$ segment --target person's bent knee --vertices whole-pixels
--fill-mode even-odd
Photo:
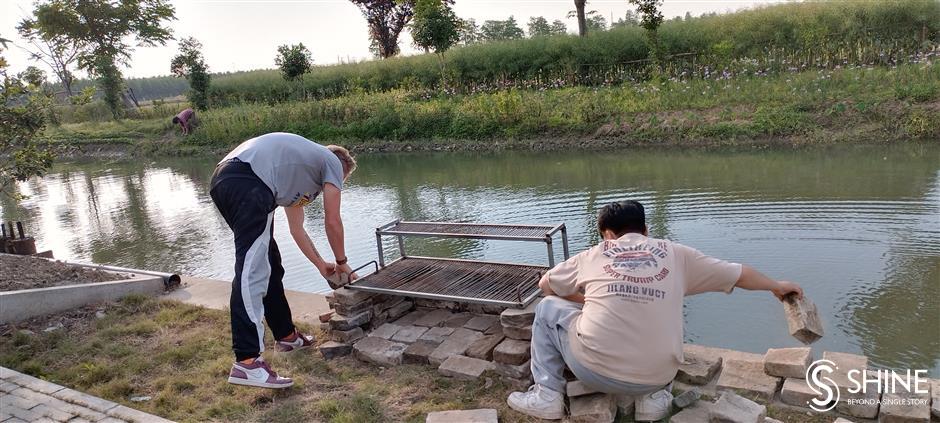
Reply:
[[[535,320],[550,325],[558,322],[554,322],[562,317],[560,311],[567,308],[579,308],[578,304],[557,296],[552,295],[544,297],[536,306],[535,311]]]

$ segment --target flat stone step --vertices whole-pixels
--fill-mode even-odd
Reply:
[[[717,383],[718,390],[733,390],[741,393],[751,398],[758,398],[764,401],[771,401],[775,394],[781,383],[781,379],[764,373],[763,367],[763,363],[759,362],[735,360],[724,360],[723,368]]]
[[[426,423],[498,423],[498,417],[496,409],[476,409],[474,410],[460,410],[442,411],[429,413],[426,419]]]
[[[451,377],[468,380],[474,380],[480,377],[484,372],[493,368],[492,362],[490,362],[460,355],[455,355],[449,357],[442,363],[438,369],[441,374]]]
[[[766,406],[762,405],[731,392],[724,392],[709,412],[709,422],[714,423],[763,423],[766,416]]]

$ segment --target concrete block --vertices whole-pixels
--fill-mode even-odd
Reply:
[[[353,329],[344,331],[340,330],[330,330],[330,339],[336,342],[347,343],[352,343],[364,337],[365,334],[361,327],[354,327]]]
[[[318,315],[318,319],[320,323],[328,323],[330,319],[334,313],[334,311],[327,311],[329,312],[322,313]]]
[[[802,407],[808,407],[812,399],[817,398],[817,394],[811,390],[805,379],[797,378],[787,378],[782,386],[780,397],[781,402],[790,405]],[[825,398],[820,396],[820,399]]]
[[[61,386],[38,378],[9,369],[7,369],[9,374],[2,378],[7,381],[40,393],[47,394],[53,394],[62,390],[67,389]]]
[[[423,334],[419,338],[419,340],[431,342],[437,344],[444,342],[450,334],[451,335],[455,330],[455,328],[443,327],[431,327]]]
[[[372,306],[371,301],[367,300],[362,302],[348,305],[339,303],[333,304],[333,310],[337,313],[345,315],[354,315],[362,312],[367,310],[371,310]],[[372,310],[375,315],[379,313]]]
[[[790,295],[785,298],[784,307],[790,334],[795,338],[805,344],[810,344],[821,338],[824,334],[822,323],[819,317],[816,305],[805,295],[801,298],[797,298],[796,295]]]
[[[721,354],[716,352],[709,354],[703,353],[703,350],[694,347],[686,343],[683,347],[684,363],[680,365],[676,378],[681,382],[696,385],[706,385],[712,380],[721,368],[722,360]]]
[[[393,322],[395,324],[401,326],[413,325],[415,321],[416,321],[428,313],[428,310],[422,310],[418,309],[410,312],[404,315]]]
[[[709,421],[709,414],[714,404],[706,401],[699,401],[691,406],[682,410],[677,413],[672,415],[669,421],[671,423],[700,423]]]
[[[357,359],[379,365],[389,366],[393,366],[401,364],[404,351],[408,345],[393,342],[380,338],[370,337],[366,337],[354,344],[354,352]]]
[[[699,344],[683,344],[683,353],[693,353],[710,360],[715,360],[720,357],[723,362],[728,360],[749,361],[753,361],[763,363],[763,354],[745,352],[736,350],[698,345]]]
[[[524,328],[508,327],[504,326],[502,330],[504,335],[509,338],[520,340],[531,340],[532,334],[532,326],[522,327]]]
[[[454,313],[444,322],[444,326],[447,327],[459,328],[464,326],[467,322],[473,318],[473,315],[470,313],[462,312],[460,313]]]
[[[477,409],[473,410],[458,410],[434,412],[427,414],[426,423],[453,423],[457,422],[466,423],[498,423],[497,411],[494,409]]]
[[[164,423],[174,423],[171,421],[160,417],[121,405],[120,405],[109,410],[107,414],[112,417],[125,421],[130,422]]]
[[[723,368],[717,383],[718,390],[733,390],[749,397],[766,401],[771,401],[781,382],[781,379],[764,373],[763,364],[760,362],[733,360],[724,360]]]
[[[484,335],[478,332],[462,328],[458,328],[443,342],[435,349],[429,357],[429,363],[436,365],[440,365],[445,360],[451,356],[458,355],[463,355],[471,345],[484,336]]]
[[[512,327],[519,328],[530,327],[534,321],[535,309],[541,298],[539,298],[523,309],[509,308],[506,309],[501,313],[499,318],[501,323],[504,327]]]
[[[484,314],[480,315],[476,315],[474,316],[464,324],[464,328],[477,331],[484,332],[495,324],[499,322],[499,317],[495,315],[489,315]]]
[[[57,286],[52,287],[0,292],[0,323],[10,323],[38,316],[74,309],[91,304],[114,301],[129,295],[136,294],[155,296],[162,294],[165,288],[163,278],[154,276],[140,276],[123,280],[75,285]]]
[[[404,301],[400,303],[385,310],[388,314],[388,318],[392,320],[397,319],[403,316],[411,310],[414,306],[413,301]]]
[[[115,407],[119,406],[119,404],[70,389],[63,389],[53,394],[52,396],[64,401],[92,409],[94,411],[107,414],[107,411]]]
[[[709,412],[709,422],[714,423],[762,423],[766,415],[766,407],[736,394],[732,392],[724,392]]]
[[[334,314],[330,320],[330,325],[333,330],[346,331],[352,330],[369,322],[372,317],[372,313],[371,309],[368,309],[353,315],[348,315]]]
[[[438,344],[432,342],[419,340],[406,348],[403,354],[403,364],[420,364],[424,365],[429,364],[428,358],[433,351],[437,348]]]
[[[589,387],[579,380],[574,380],[572,381],[568,381],[566,385],[566,392],[569,397],[574,397],[597,393],[599,392],[593,388]]]
[[[810,347],[803,347],[801,348],[784,348],[776,349],[772,348],[768,350],[764,357],[764,371],[769,375],[787,378],[804,378],[807,370],[812,360],[812,352]]]
[[[517,365],[513,365],[495,362],[494,363],[494,369],[496,373],[509,378],[519,379],[526,378],[531,378],[531,365],[530,361],[525,361],[527,362]]]
[[[438,371],[443,375],[460,379],[469,380],[474,380],[480,377],[484,372],[493,368],[492,363],[487,361],[459,355],[453,355],[449,357],[439,366]]]
[[[396,324],[390,323],[385,323],[374,330],[368,335],[370,336],[389,340],[403,327]]]
[[[419,338],[422,335],[429,329],[421,326],[405,326],[398,331],[394,334],[391,340],[395,342],[401,342],[410,344],[416,342]]]
[[[940,379],[931,379],[931,413],[934,418],[940,419]]]
[[[318,347],[319,351],[324,358],[328,360],[339,357],[346,356],[352,353],[352,345],[332,341],[328,341]]]
[[[930,399],[930,394],[920,394],[904,392],[902,393],[895,392],[893,393],[885,393],[882,395],[880,411],[878,417],[879,423],[929,423],[931,414]],[[899,390],[904,390],[901,386]]]
[[[354,290],[344,287],[343,288],[337,289],[332,292],[332,295],[336,304],[341,304],[350,306],[359,304],[371,299],[375,294],[364,291]]]
[[[597,394],[587,395],[571,398],[570,403],[570,422],[575,423],[581,422],[586,423],[612,423],[616,417],[617,411],[617,403],[614,395],[599,393]]]
[[[503,341],[504,337],[501,333],[497,335],[486,335],[477,341],[469,347],[465,354],[469,357],[491,361],[493,360],[493,352],[496,346]]]
[[[867,389],[866,392],[850,393],[846,387],[840,387],[840,397],[838,403],[836,404],[835,411],[849,416],[870,419],[875,418],[879,413],[881,394],[877,392],[877,389]]]
[[[494,349],[493,354],[494,361],[505,364],[517,365],[528,361],[530,357],[531,347],[529,342],[521,341],[513,339],[505,339]]]
[[[454,314],[444,309],[434,309],[415,321],[413,324],[419,326],[430,327],[443,326],[446,321]]]

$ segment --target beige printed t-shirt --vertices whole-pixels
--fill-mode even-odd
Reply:
[[[671,241],[651,238],[635,233],[629,233],[616,240],[603,242],[557,265],[548,272],[550,288],[558,295],[567,296],[583,290],[585,301],[582,313],[569,329],[570,346],[575,357],[592,371],[617,380],[640,384],[665,384],[673,379],[683,358],[683,297],[711,291],[731,292],[742,272],[742,265],[709,257],[694,249]]]

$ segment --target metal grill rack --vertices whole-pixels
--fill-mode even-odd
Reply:
[[[564,223],[553,226],[543,225],[518,225],[439,222],[411,222],[396,220],[376,229],[376,240],[379,257],[375,272],[347,285],[351,289],[394,295],[512,307],[525,307],[540,295],[538,281],[543,273],[554,265],[553,237],[560,231],[564,258],[569,256],[567,233]],[[404,246],[403,237],[430,237],[541,242],[546,245],[548,266],[443,258],[407,256]],[[397,240],[400,258],[385,264],[382,239],[386,236],[394,236]]]

